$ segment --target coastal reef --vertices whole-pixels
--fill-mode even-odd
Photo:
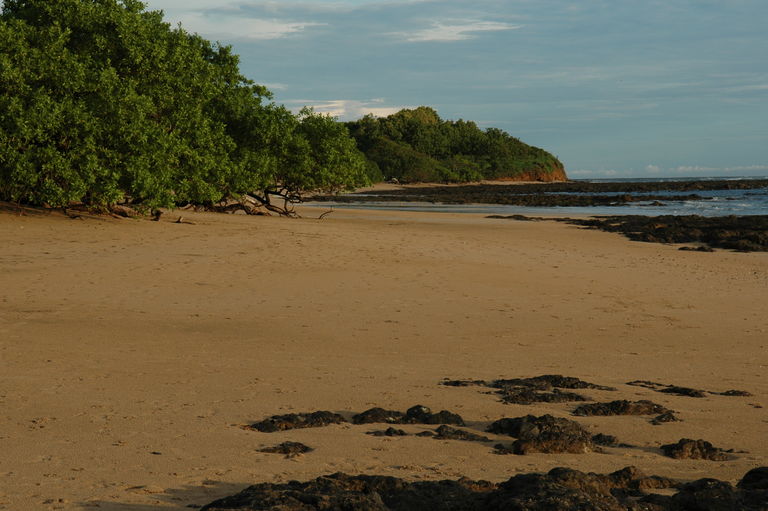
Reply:
[[[520,215],[491,215],[486,218],[522,221],[532,221],[551,220],[609,232],[619,233],[634,241],[671,244],[688,243],[696,246],[683,246],[679,250],[692,250],[710,252],[715,248],[729,249],[743,252],[760,251],[768,251],[768,215],[753,215],[714,217],[706,217],[698,215],[673,215],[651,216],[634,215],[600,216],[586,219],[560,218],[547,219]]]
[[[768,188],[768,179],[744,180],[680,181],[654,182],[596,182],[571,181],[542,184],[532,183],[506,185],[502,184],[485,185],[481,184],[450,186],[409,187],[390,190],[378,190],[340,195],[315,195],[309,200],[347,203],[386,202],[419,202],[453,204],[497,204],[533,207],[569,207],[618,206],[640,202],[644,203],[704,200],[712,198],[705,192],[719,190],[747,190]]]
[[[662,243],[700,243],[708,247],[730,249],[740,251],[768,251],[768,215],[727,216],[723,217],[706,217],[695,215],[678,216],[670,215],[651,217],[635,215],[611,216],[588,219],[573,219],[563,220],[568,223],[610,232],[618,232],[635,241]]]

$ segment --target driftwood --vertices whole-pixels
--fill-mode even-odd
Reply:
[[[295,209],[295,205],[302,202],[301,191],[281,185],[267,188],[256,193],[243,195],[236,199],[225,199],[217,203],[195,204],[189,203],[178,208],[183,210],[208,211],[233,214],[241,211],[248,215],[269,215],[273,213],[284,217],[301,218]],[[163,213],[157,209],[152,209],[148,216],[146,208],[134,205],[132,199],[128,199],[124,202],[107,206],[95,206],[86,202],[69,204],[60,208],[41,207],[35,208],[16,203],[0,202],[0,210],[7,210],[16,212],[20,215],[31,213],[40,213],[49,212],[53,209],[60,209],[68,218],[77,219],[86,216],[95,218],[106,215],[116,218],[140,218],[149,216],[151,221],[159,221]],[[332,212],[332,209],[319,216],[320,220]],[[191,223],[182,220],[175,223]]]

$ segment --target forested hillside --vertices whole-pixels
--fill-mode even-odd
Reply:
[[[560,181],[566,179],[562,163],[550,153],[524,143],[501,130],[494,128],[482,130],[473,122],[460,120],[456,121],[442,120],[432,108],[420,107],[412,110],[406,109],[384,118],[377,118],[369,115],[359,120],[346,123],[351,135],[356,139],[359,149],[377,166],[382,179],[396,179],[402,182],[466,182],[484,179],[505,179],[543,181]]]

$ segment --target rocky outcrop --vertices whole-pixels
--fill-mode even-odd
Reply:
[[[442,425],[435,430],[435,434],[431,437],[440,440],[455,440],[481,442],[490,442],[491,440],[487,437],[445,425]]]
[[[317,412],[295,414],[275,415],[246,427],[257,431],[269,433],[294,429],[312,428],[347,422],[345,418],[338,414],[327,411],[315,411]]]
[[[700,243],[709,247],[729,249],[740,251],[768,251],[768,215],[756,215],[713,217],[704,217],[695,215],[679,216],[668,215],[653,217],[634,215],[627,216],[612,216],[588,219],[571,219],[563,220],[569,223],[611,232],[621,233],[633,241],[661,243]]]
[[[661,414],[671,411],[661,405],[652,402],[647,400],[632,401],[624,400],[617,400],[612,402],[602,403],[597,403],[581,405],[574,409],[573,414],[579,416],[601,416],[624,415],[646,415]]]
[[[578,393],[565,391],[559,389],[593,389],[615,391],[615,388],[590,383],[577,378],[559,375],[543,375],[534,377],[524,378],[501,379],[489,381],[469,379],[465,380],[442,380],[442,384],[448,386],[483,386],[498,389],[497,394],[501,395],[501,401],[510,404],[528,404],[544,402],[549,403],[555,403],[587,401],[588,397]]]
[[[409,435],[403,430],[390,427],[385,430],[378,430],[370,431],[365,433],[374,436],[385,436],[389,437],[400,436],[405,436]]]
[[[486,431],[493,433],[512,436],[518,439],[510,446],[497,446],[497,452],[502,453],[508,452],[521,455],[538,452],[543,453],[584,453],[598,450],[592,439],[592,435],[578,423],[572,420],[545,415],[538,417],[531,415],[522,417],[501,419],[492,423]]]
[[[677,459],[700,459],[716,461],[725,461],[732,458],[723,450],[715,447],[709,442],[704,440],[680,439],[677,443],[664,445],[661,448],[666,456]]]
[[[627,381],[627,385],[638,386],[651,389],[658,392],[698,398],[704,397],[708,394],[725,396],[748,397],[753,395],[747,391],[741,390],[728,390],[721,392],[704,390],[687,387],[644,380]]]
[[[286,458],[291,458],[312,451],[312,448],[304,444],[297,442],[284,442],[275,446],[259,449],[259,452],[282,454],[286,456]]]
[[[464,420],[457,414],[444,410],[436,413],[432,413],[431,409],[425,406],[419,405],[415,405],[407,410],[405,413],[376,407],[365,411],[352,417],[352,423],[357,424],[382,423],[401,424],[450,424],[464,426]]]
[[[517,475],[500,484],[466,479],[410,482],[394,477],[336,474],[321,477],[307,482],[265,483],[250,486],[238,494],[215,501],[203,507],[203,511],[329,511],[333,510],[364,511],[422,511],[426,509],[437,511],[546,511],[557,510],[614,511],[642,510],[653,511],[768,511],[768,467],[756,468],[747,473],[737,486],[713,479],[702,479],[686,484],[679,484],[668,478],[645,475],[632,466],[609,474],[586,473],[568,468],[556,468],[545,474],[539,473]],[[677,488],[673,495],[659,495],[652,490]]]
[[[512,182],[516,181],[525,182],[544,182],[548,183],[559,182],[565,182],[569,180],[562,164],[558,165],[554,164],[551,167],[542,169],[533,169],[513,175],[514,176],[498,178],[501,181],[508,181]]]

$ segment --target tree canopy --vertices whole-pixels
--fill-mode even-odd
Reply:
[[[546,151],[526,144],[499,129],[493,128],[482,130],[473,122],[461,120],[455,121],[442,120],[432,108],[422,106],[415,109],[405,109],[382,119],[369,115],[359,120],[347,123],[350,132],[357,141],[359,147],[371,161],[375,163],[386,178],[395,178],[403,182],[432,181],[462,182],[501,178],[551,180],[565,178],[562,162]]]
[[[239,58],[228,48],[164,22],[160,11],[148,11],[138,0],[5,0],[0,15],[0,199],[56,207],[81,202],[96,208],[127,202],[145,208],[191,204],[211,204],[249,194],[268,206],[275,195],[292,200],[306,190],[336,191],[364,184],[371,169],[342,124],[305,108],[298,116],[271,101],[270,91],[239,74]]]

